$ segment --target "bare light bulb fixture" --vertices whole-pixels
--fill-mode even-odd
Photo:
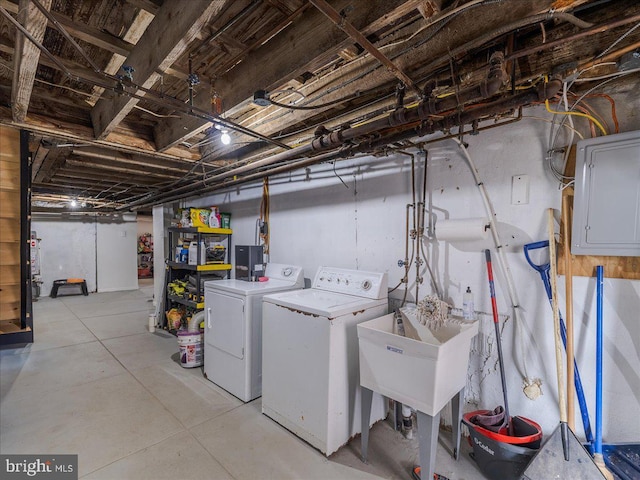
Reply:
[[[77,202],[76,199],[72,199],[70,203],[70,206],[75,208],[77,206]]]
[[[231,142],[231,138],[227,131],[225,130],[221,130],[221,132],[220,141],[225,145],[229,145]]]

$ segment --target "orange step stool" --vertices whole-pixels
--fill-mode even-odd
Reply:
[[[67,293],[67,295],[77,295],[82,294],[88,297],[88,291],[85,279],[79,278],[70,278],[64,279],[54,280],[52,289],[50,294],[51,298],[56,298],[58,295],[58,291],[60,287],[70,287],[79,286],[81,290],[80,292],[71,293]]]

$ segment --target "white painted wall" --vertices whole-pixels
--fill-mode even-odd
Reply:
[[[137,237],[144,234],[153,232],[153,217],[148,215],[137,215],[136,221],[137,223]]]
[[[137,289],[137,227],[135,219],[128,221],[109,219],[97,219],[92,216],[59,216],[36,214],[32,220],[32,228],[42,240],[41,245],[42,269],[41,273],[43,281],[41,296],[49,296],[53,280],[68,278],[85,278],[89,292],[125,290]]]
[[[137,224],[135,220],[118,222],[106,221],[99,218],[97,224],[97,283],[99,292],[105,292],[125,290],[133,290],[138,288],[137,267]]]
[[[94,218],[85,216],[62,219],[58,216],[47,216],[35,214],[32,220],[31,229],[36,231],[38,236],[41,240],[41,274],[43,283],[41,289],[41,296],[49,296],[54,280],[69,278],[85,278],[89,292],[96,292],[96,224]]]
[[[512,310],[509,306],[504,278],[493,258],[499,311],[511,317],[502,330],[510,405],[513,413],[538,420],[547,434],[559,423],[551,312],[539,275],[527,265],[521,247],[528,242],[546,239],[546,208],[560,209],[561,196],[555,180],[548,172],[544,162],[548,124],[530,119],[524,119],[512,126],[489,130],[475,137],[464,137],[493,203],[502,232],[511,232],[503,239],[524,315],[520,336],[515,335]],[[330,164],[312,167],[308,176],[302,171],[271,179],[271,261],[303,265],[306,277],[312,277],[319,265],[327,265],[389,272],[389,286],[397,285],[404,272],[396,263],[404,257],[405,205],[411,201],[410,166],[408,156],[395,156],[338,162],[336,174]],[[637,441],[640,428],[640,309],[640,282],[606,278],[604,315],[605,321],[604,442]],[[450,140],[429,145],[428,203],[437,219],[457,219],[485,216],[482,201],[469,169],[455,144]],[[460,251],[449,243],[429,240],[424,244],[447,301],[461,307],[463,292],[469,285],[475,295],[476,310],[491,312],[484,256],[479,245],[476,251]],[[481,316],[481,335],[474,342],[471,356],[466,409],[491,408],[502,403],[491,316]],[[574,281],[574,308],[576,349],[593,425],[595,412],[595,283],[593,279],[576,277]],[[232,213],[233,244],[253,244],[261,194],[261,185],[253,185],[222,194],[185,202],[191,206],[217,205]],[[527,174],[530,180],[530,202],[526,205],[511,205],[511,176]],[[523,362],[530,378],[541,378],[543,395],[534,401],[523,395]],[[432,291],[424,270],[425,282],[420,288],[419,299]],[[560,305],[564,312],[564,282],[562,276],[559,285]],[[546,116],[542,109],[528,109],[525,115]],[[582,436],[582,429],[576,403],[576,432]],[[346,188],[335,174],[342,176]]]

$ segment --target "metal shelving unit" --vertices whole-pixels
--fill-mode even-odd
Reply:
[[[165,289],[165,305],[169,306],[174,302],[196,310],[202,310],[204,306],[203,292],[201,288],[202,272],[226,272],[226,278],[230,277],[232,266],[230,262],[232,229],[222,228],[194,227],[187,228],[175,227],[169,227],[169,253],[173,258],[177,244],[177,238],[186,238],[197,243],[197,258],[201,259],[201,243],[204,238],[216,238],[220,242],[226,241],[225,261],[221,263],[210,263],[198,265],[192,265],[167,259],[166,265],[167,271]],[[188,272],[195,272],[196,282],[196,289],[195,300],[168,293],[168,284],[179,278],[183,277]],[[167,327],[165,318],[163,322],[163,327]]]

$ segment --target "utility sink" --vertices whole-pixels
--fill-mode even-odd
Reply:
[[[469,353],[471,340],[478,332],[478,321],[469,322],[457,317],[454,322],[447,323],[427,336],[427,341],[414,340],[394,333],[394,314],[389,314],[357,325],[359,348],[360,382],[362,386],[400,402],[429,415],[434,416],[466,385]]]

